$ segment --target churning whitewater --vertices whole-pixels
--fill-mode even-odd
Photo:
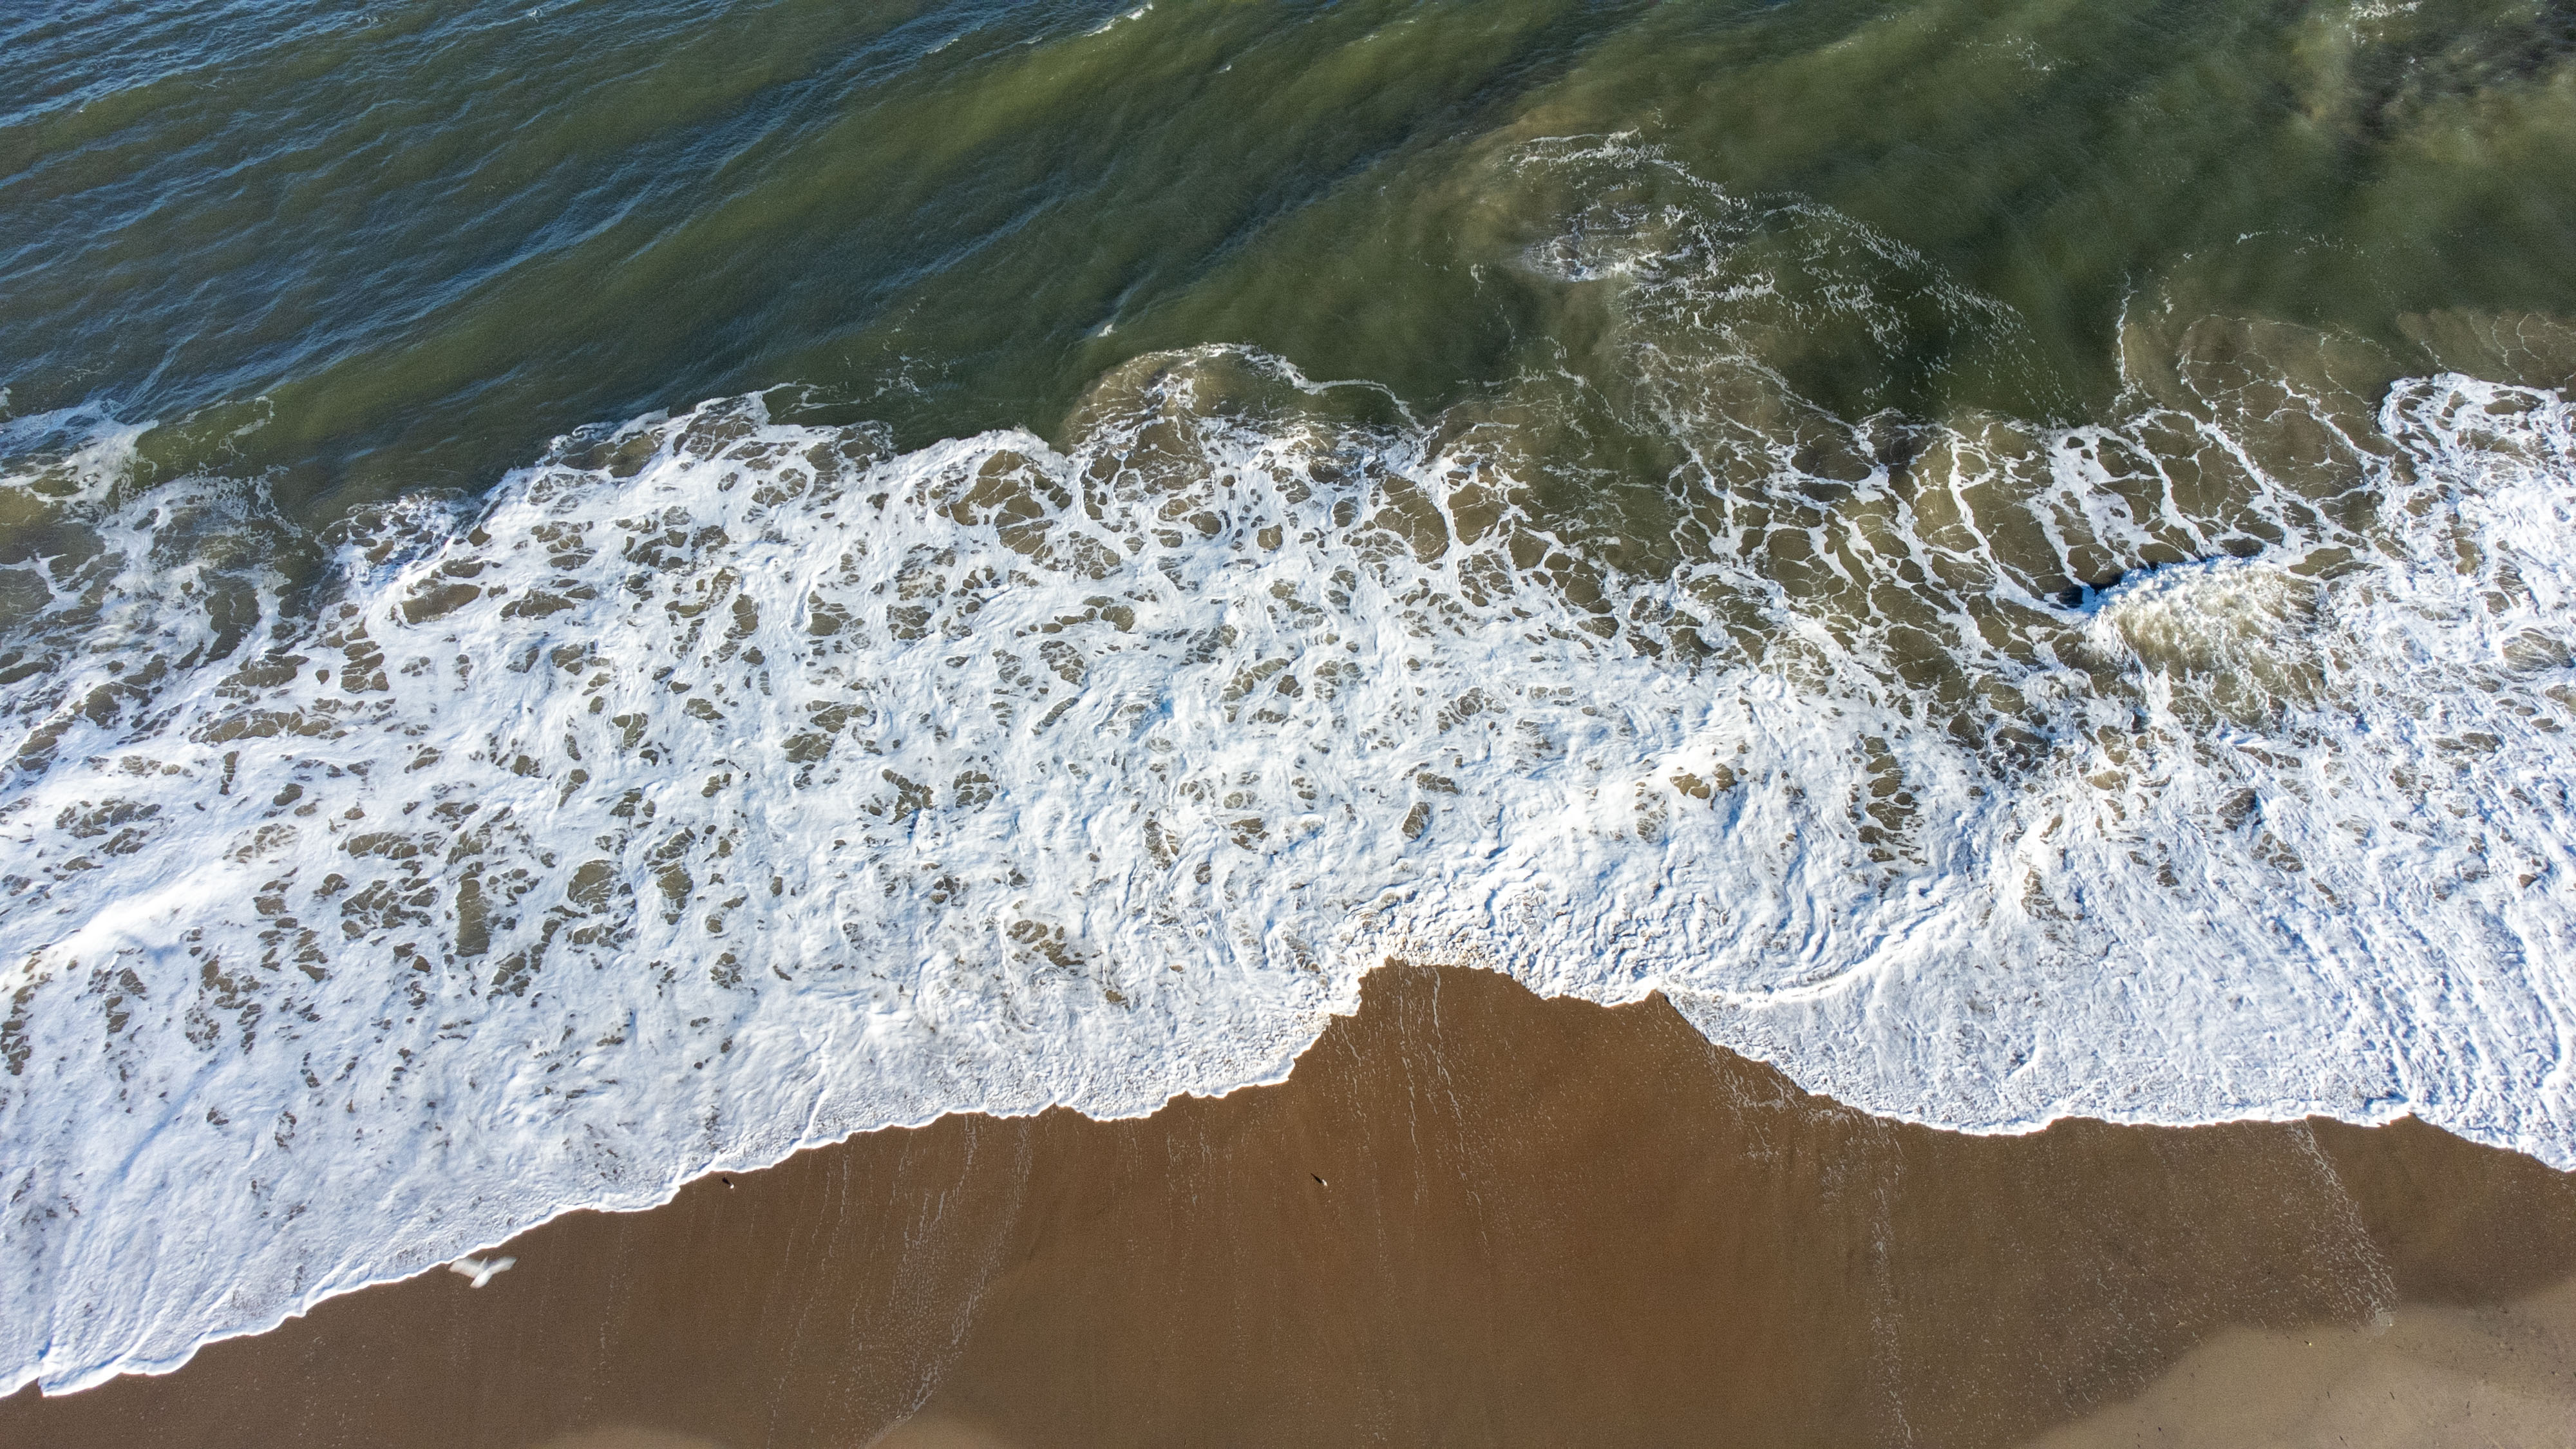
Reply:
[[[1752,295],[1711,258],[1830,217],[1727,208],[1590,226],[1528,264],[1620,287],[1636,417],[1674,441],[1668,533],[1622,565],[1539,498],[1567,386],[1551,378],[1423,420],[1368,384],[1322,384],[1244,348],[1150,355],[1101,378],[1059,439],[1003,431],[898,453],[879,429],[780,422],[760,395],[573,435],[473,506],[417,502],[304,537],[239,481],[135,485],[132,430],[89,415],[20,420],[6,507],[49,528],[61,551],[0,574],[6,718],[19,737],[0,798],[0,1145],[7,1195],[4,1388],[176,1363],[207,1337],[262,1327],[328,1293],[430,1267],[573,1206],[641,1207],[700,1172],[949,1111],[1145,1113],[1173,1095],[1275,1080],[1388,956],[1471,964],[1605,1003],[1663,991],[1702,1032],[1865,1110],[1972,1130],[2025,1129],[2072,1112],[2134,1122],[2403,1114],[2576,1167],[2575,1020],[2576,414],[2560,394],[2442,375],[2354,406],[2254,366],[2256,324],[2197,323],[2134,380],[2121,426],[2050,430],[1993,418],[1836,421],[1721,345],[1706,300]]]

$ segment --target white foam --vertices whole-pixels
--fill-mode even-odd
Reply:
[[[500,1256],[488,1260],[471,1257],[462,1257],[449,1264],[450,1271],[470,1280],[469,1286],[476,1289],[487,1286],[494,1277],[514,1266],[517,1260],[510,1256]]]
[[[1831,496],[1816,514],[1729,523],[1669,574],[1625,578],[1533,516],[1498,421],[1405,421],[1361,388],[1316,386],[1257,353],[1211,349],[1143,361],[1103,382],[1064,452],[1010,431],[893,455],[872,431],[780,425],[745,398],[571,440],[471,510],[389,509],[342,541],[319,602],[288,604],[270,560],[309,544],[236,485],[125,492],[122,433],[11,484],[77,540],[32,579],[50,601],[12,624],[0,707],[28,736],[0,797],[5,1376],[61,1389],[179,1361],[207,1337],[262,1327],[328,1293],[429,1268],[572,1206],[642,1207],[702,1171],[766,1164],[798,1146],[956,1111],[1146,1113],[1171,1096],[1274,1080],[1389,954],[1495,967],[1547,992],[1620,1002],[1662,989],[1702,1031],[1864,1109],[1971,1130],[2021,1130],[2070,1112],[2157,1122],[2406,1113],[2575,1167],[2569,930],[2576,917],[2566,641],[2576,624],[2576,417],[2560,396],[2446,376],[2397,386],[2348,463],[2372,510],[2318,523],[2314,492],[2251,473],[2271,549],[2147,570],[2072,609],[2049,603],[2013,562],[2003,480],[2050,549],[2140,558],[2192,521],[2107,505],[2174,418],[2142,402],[2135,428],[2032,436],[2020,454],[1968,424],[1832,487],[1780,460],[1767,497]]]

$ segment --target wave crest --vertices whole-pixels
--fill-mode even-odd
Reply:
[[[1100,380],[1061,446],[1005,431],[898,453],[881,432],[772,418],[761,397],[575,434],[471,509],[417,503],[301,535],[254,488],[206,481],[138,490],[129,434],[19,465],[5,486],[37,547],[1,580],[0,710],[22,733],[0,804],[0,1140],[12,1165],[6,1320],[11,1378],[56,1388],[173,1360],[327,1293],[435,1264],[572,1205],[640,1206],[709,1168],[945,1111],[1147,1112],[1172,1094],[1276,1078],[1390,954],[1485,965],[1600,1001],[1665,992],[1713,1038],[1870,1110],[1976,1130],[2082,1112],[2129,1121],[2412,1111],[2468,1135],[2576,1164],[2568,1081],[2576,414],[2557,394],[2454,377],[2411,380],[2371,407],[2277,367],[2256,328],[2213,324],[2186,339],[2114,426],[1843,420],[1789,393],[1706,309],[1747,290],[1746,227],[1641,208],[1660,261],[1593,262],[1565,285],[1595,288],[1631,392],[1607,401],[1560,375],[1423,420],[1366,384],[1321,384],[1243,348],[1156,355]],[[1606,416],[1662,440],[1617,521],[1567,507],[1570,434]]]

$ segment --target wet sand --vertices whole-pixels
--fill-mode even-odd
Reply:
[[[1287,1082],[1121,1121],[959,1118],[810,1151],[768,1171],[697,1182],[651,1213],[570,1215],[499,1248],[519,1261],[480,1290],[447,1271],[334,1300],[271,1334],[212,1345],[181,1371],[47,1400],[29,1390],[0,1403],[0,1442],[13,1446],[493,1446],[498,1449],[675,1449],[883,1445],[895,1449],[1092,1444],[2048,1445],[2570,1442],[2576,1427],[2576,1179],[2409,1121],[2373,1130],[2323,1123],[2153,1130],[2072,1121],[2027,1138],[1973,1138],[1883,1121],[1800,1092],[1773,1071],[1707,1045],[1660,999],[1621,1009],[1545,1000],[1485,973],[1392,967],[1370,977],[1361,1013],[1331,1026]]]

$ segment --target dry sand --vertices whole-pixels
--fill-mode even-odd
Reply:
[[[2223,1329],[2142,1394],[2042,1437],[2033,1449],[2288,1449],[2293,1446],[2399,1449],[2446,1444],[2561,1446],[2576,1443],[2576,1281],[2510,1303],[2472,1307],[2408,1304],[2359,1325],[2324,1324],[2301,1330]]]
[[[647,1214],[573,1214],[500,1248],[519,1262],[479,1290],[448,1271],[334,1300],[271,1334],[212,1345],[182,1371],[46,1401],[29,1391],[0,1403],[0,1443],[12,1446],[493,1446],[508,1449],[748,1449],[752,1446],[1323,1445],[2047,1445],[2576,1442],[2576,1179],[2410,1122],[2370,1131],[2326,1123],[2153,1130],[2072,1121],[2028,1138],[1967,1138],[1856,1114],[1700,1040],[1660,999],[1621,1009],[1545,1000],[1484,973],[1392,967],[1370,977],[1361,1014],[1333,1024],[1284,1085],[1177,1102],[1141,1121],[957,1118],[805,1153],[770,1171],[701,1181]]]

